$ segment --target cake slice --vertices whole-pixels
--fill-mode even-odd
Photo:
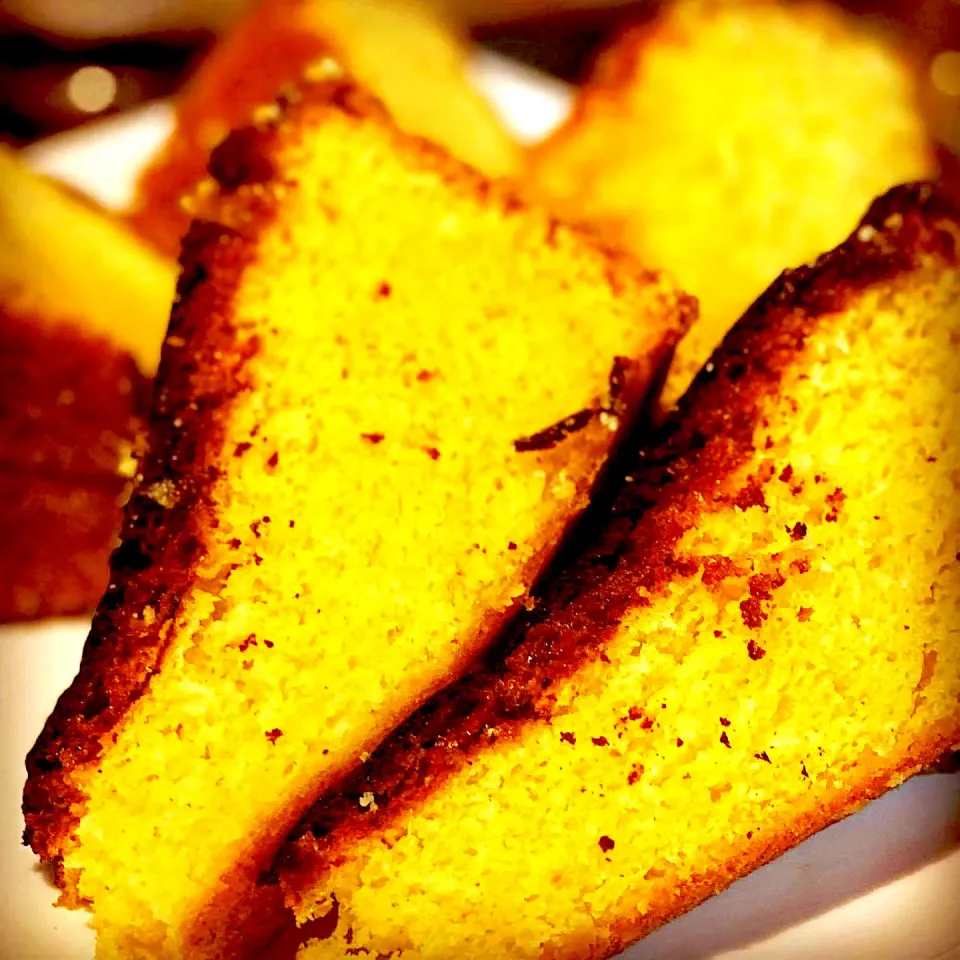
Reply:
[[[121,501],[129,485],[130,453],[147,414],[150,378],[155,369],[174,291],[175,269],[113,219],[32,172],[14,152],[0,147],[0,543],[0,622],[92,611],[107,585],[109,551],[117,544]]]
[[[77,678],[59,702],[29,757],[24,806],[27,843],[56,869],[66,904],[92,904],[100,957],[231,957],[249,954],[283,919],[278,886],[254,887],[283,838],[318,793],[371,751],[387,732],[481,651],[528,595],[529,587],[587,501],[604,461],[635,421],[641,400],[689,319],[692,303],[656,275],[525,206],[427,143],[401,133],[371,97],[339,78],[335,63],[283,108],[259,111],[259,125],[236,132],[214,154],[198,220],[186,237],[179,290],[155,388],[150,450],[130,504],[110,587],[98,610]]]
[[[515,176],[521,165],[521,151],[482,96],[470,84],[467,72],[467,47],[454,28],[422,0],[257,0],[250,12],[218,42],[178,100],[176,128],[164,148],[142,175],[131,215],[136,228],[163,251],[175,256],[191,219],[180,203],[205,174],[210,152],[230,130],[246,122],[252,109],[273,99],[313,61],[332,55],[384,102],[401,128],[445,146],[455,156],[493,177]]]
[[[854,236],[813,266],[785,274],[737,324],[654,442],[635,463],[605,525],[582,555],[549,583],[487,662],[429,701],[348,780],[313,807],[278,860],[277,874],[304,928],[303,960],[348,956],[406,958],[605,958],[913,774],[960,741],[960,528],[957,343],[960,338],[960,211],[928,185],[897,188],[875,203]]]
[[[922,118],[915,75],[889,37],[878,35],[835,7],[815,2],[680,0],[667,4],[655,19],[624,30],[600,57],[567,122],[531,155],[529,175],[533,189],[565,215],[595,223],[610,241],[631,248],[647,262],[671,272],[701,303],[701,318],[681,346],[665,391],[665,405],[676,401],[740,314],[786,267],[803,264],[844,240],[872,199],[898,183],[935,175],[933,146]]]

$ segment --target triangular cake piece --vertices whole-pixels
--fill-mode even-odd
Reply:
[[[56,867],[66,902],[92,904],[100,957],[231,957],[248,951],[274,929],[279,887],[252,887],[314,795],[374,749],[390,729],[484,649],[516,608],[589,498],[602,465],[634,422],[643,397],[690,318],[693,303],[660,278],[514,199],[430,145],[401,133],[373,99],[350,84],[329,61],[295,98],[230,137],[211,159],[212,176],[185,244],[182,276],[155,388],[150,450],[129,507],[109,589],[99,608],[76,681],[59,702],[28,760],[26,841]]]
[[[158,256],[122,224],[29,169],[18,154],[0,146],[0,543],[0,621],[92,612],[107,585],[109,553],[118,541],[121,500],[130,485],[130,453],[148,411],[149,381],[155,370],[174,292],[175,264]]]
[[[912,775],[960,741],[960,490],[960,365],[960,210],[928,185],[898,187],[876,203],[852,238],[812,266],[785,274],[740,321],[628,477],[605,529],[581,558],[543,589],[534,608],[510,632],[497,656],[431,701],[383,744],[363,768],[312,810],[278,862],[277,873],[301,922],[324,916],[334,935],[307,941],[301,958],[605,958]]]

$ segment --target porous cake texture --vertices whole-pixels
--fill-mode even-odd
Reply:
[[[656,275],[518,202],[433,146],[399,132],[373,98],[339,78],[330,62],[319,79],[216,150],[197,221],[185,240],[182,275],[155,389],[150,444],[76,682],[64,694],[30,755],[24,803],[27,842],[56,869],[65,903],[92,905],[98,957],[240,957],[274,935],[284,918],[278,885],[259,884],[280,842],[321,789],[332,785],[431,693],[461,671],[526,598],[532,582],[588,500],[605,459],[633,428],[644,395],[691,316],[693,303]]]
[[[580,558],[542,589],[533,607],[508,634],[504,650],[427,703],[337,790],[315,804],[278,860],[277,874],[308,938],[321,916],[333,935],[306,941],[300,960],[352,956],[406,958],[605,958],[908,777],[960,741],[960,531],[957,344],[960,339],[960,212],[927,184],[895,188],[875,204],[854,236],[816,264],[784,275],[733,329],[653,444],[635,462],[604,528]]]
[[[666,406],[678,399],[728,329],[783,269],[807,262],[844,240],[872,199],[898,183],[933,176],[937,166],[919,106],[915,75],[887,37],[877,36],[833,6],[811,2],[680,0],[666,5],[657,19],[624,31],[600,57],[567,122],[531,155],[529,175],[534,190],[566,214],[596,224],[608,239],[632,249],[647,262],[671,272],[701,303],[701,319],[681,346],[663,398]]]
[[[232,128],[245,124],[252,109],[272,100],[311,63],[331,54],[363,84],[382,99],[401,128],[446,147],[455,156],[492,177],[515,176],[522,164],[521,150],[468,78],[468,47],[454,29],[422,0],[258,0],[240,22],[217,43],[177,101],[175,129],[163,149],[144,171],[130,216],[137,229],[160,249],[175,256],[191,219],[181,202],[205,175],[210,152]]]
[[[0,622],[92,612],[107,585],[109,553],[117,543],[121,504],[130,485],[131,452],[148,410],[149,380],[156,365],[174,291],[174,267],[136,239],[124,226],[31,171],[14,152],[0,148],[0,543]]]

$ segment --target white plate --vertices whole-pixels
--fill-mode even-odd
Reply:
[[[847,820],[832,827],[651,936],[624,955],[623,960],[822,960],[942,960],[960,957],[960,775],[919,777]],[[23,759],[58,696],[76,672],[86,625],[75,620],[0,629],[0,960],[91,960],[94,942],[84,914],[53,909],[56,894],[21,843],[20,795],[24,778]],[[125,204],[136,169],[163,139],[170,126],[169,108],[160,105],[46,142],[30,150],[34,164],[115,207]],[[479,55],[474,64],[474,76],[521,138],[535,141],[561,120],[570,104],[566,89],[525,69],[488,55]]]

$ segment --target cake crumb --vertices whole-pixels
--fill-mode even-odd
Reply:
[[[747,647],[748,656],[752,660],[757,661],[763,658],[766,654],[766,650],[758,644],[752,638],[748,640]]]

